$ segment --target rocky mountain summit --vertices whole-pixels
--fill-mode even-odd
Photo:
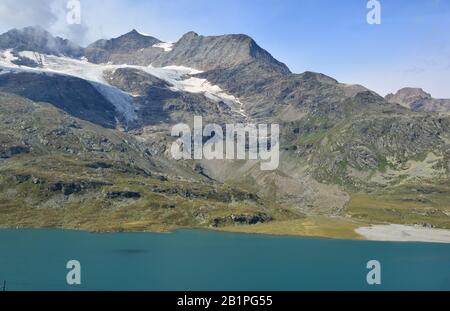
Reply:
[[[37,26],[33,27],[28,27],[21,29],[13,29],[5,33],[0,35],[0,49],[11,49],[17,52],[22,51],[32,51],[45,54],[58,55],[64,55],[74,57],[81,57],[84,53],[83,49],[70,41],[59,37],[55,37],[41,27]]]
[[[119,37],[108,40],[102,39],[91,44],[83,51],[88,60],[94,63],[106,63],[110,62],[115,63],[121,63],[123,62],[133,64],[138,64],[136,60],[132,61],[135,53],[144,51],[145,49],[149,49],[154,52],[155,56],[159,54],[160,50],[153,46],[161,42],[161,41],[153,37],[144,35],[133,29],[132,31]]]
[[[425,111],[446,112],[450,112],[450,99],[434,99],[431,95],[420,88],[402,88],[394,94],[388,94],[385,99],[389,102],[398,104],[408,108],[414,111]]]
[[[85,54],[89,61],[96,63],[107,63],[137,65],[147,66],[151,64],[156,67],[173,66],[185,66],[204,71],[215,69],[232,67],[241,64],[246,64],[254,62],[265,64],[276,72],[289,73],[287,66],[276,60],[266,51],[257,45],[253,39],[245,35],[201,36],[194,32],[189,32],[184,35],[175,43],[163,43],[152,36],[144,35],[134,30],[115,39],[97,41],[85,48]]]
[[[166,230],[183,227],[217,227],[229,230],[260,224],[259,232],[306,232],[308,227],[321,236],[357,237],[353,228],[370,223],[429,224],[450,229],[450,116],[438,112],[448,111],[447,100],[436,100],[420,89],[407,88],[384,98],[363,86],[345,84],[323,74],[314,72],[294,73],[246,35],[203,36],[193,32],[186,33],[177,42],[169,43],[134,30],[116,38],[96,41],[84,49],[39,28],[25,28],[0,35],[0,205],[0,225],[79,228],[93,230]],[[204,122],[217,124],[276,123],[280,125],[280,165],[276,171],[260,171],[259,160],[202,160],[176,161],[170,156],[171,128],[179,122],[192,124],[194,116],[202,116]]]

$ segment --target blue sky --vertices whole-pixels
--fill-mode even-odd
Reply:
[[[176,41],[183,33],[192,30],[204,35],[214,35],[232,33],[244,33],[251,36],[275,57],[288,65],[291,70],[298,73],[308,70],[326,73],[342,82],[362,84],[384,95],[405,86],[422,87],[436,97],[450,97],[450,0],[380,0],[382,9],[382,25],[369,25],[366,21],[366,0],[172,0],[82,0],[82,36],[78,35],[75,39],[84,44],[99,37],[110,37],[120,35],[134,28],[165,41]],[[71,37],[75,32],[66,31],[64,23],[54,22],[46,27]],[[13,26],[20,27],[17,17],[9,23],[0,22],[0,30]],[[53,8],[60,3],[64,0],[54,0]],[[27,1],[1,0],[13,3]],[[22,23],[28,23],[34,19],[27,18]],[[61,19],[60,12],[56,19]],[[0,18],[2,8],[0,4]]]

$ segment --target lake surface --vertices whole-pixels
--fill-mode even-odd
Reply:
[[[393,290],[450,290],[450,244],[408,243],[335,240],[224,233],[202,230],[182,230],[169,234],[147,233],[107,233],[103,234],[58,230],[0,229],[0,287],[6,279],[6,290]],[[81,263],[81,285],[69,286],[66,282],[66,262],[74,259]],[[366,276],[369,271],[366,267],[367,262],[374,259],[381,263],[381,285],[369,286],[366,281]]]

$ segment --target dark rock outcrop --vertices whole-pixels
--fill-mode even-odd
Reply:
[[[30,151],[30,147],[26,146],[9,146],[11,147],[5,146],[6,147],[0,146],[0,158],[4,158],[3,159],[14,157],[13,156],[25,153],[29,153]]]
[[[172,195],[178,195],[185,198],[196,199],[201,198],[206,199],[210,199],[222,202],[230,203],[234,200],[235,201],[250,201],[257,202],[259,198],[255,194],[248,192],[235,190],[231,190],[228,192],[220,192],[215,190],[193,189],[169,188],[162,187],[158,186],[153,186],[152,191],[156,193],[162,193]]]
[[[101,162],[93,162],[95,163],[90,163],[86,165],[87,167],[97,169],[107,169],[113,167],[113,165],[109,163]]]
[[[268,222],[272,220],[271,216],[264,213],[257,213],[255,214],[233,214],[229,216],[223,217],[214,218],[212,224],[213,227],[217,227],[231,224],[240,225],[254,225],[260,223],[264,223]]]
[[[140,193],[131,191],[115,191],[113,192],[108,192],[105,196],[109,199],[137,199],[141,197]]]
[[[110,186],[114,184],[108,182],[92,181],[82,181],[80,182],[57,182],[52,184],[48,186],[48,191],[51,192],[61,192],[65,195],[69,195],[81,192],[81,191],[89,189],[94,189],[106,186]]]

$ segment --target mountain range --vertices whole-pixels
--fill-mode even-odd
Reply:
[[[177,42],[169,43],[134,30],[117,38],[97,41],[84,48],[51,34],[40,27],[9,30],[0,36],[0,226],[55,227],[105,231],[138,230],[169,230],[178,228],[209,227],[224,230],[360,238],[353,229],[369,224],[388,223],[414,224],[450,228],[450,100],[435,99],[420,89],[405,88],[385,98],[362,86],[345,84],[323,74],[313,72],[293,73],[247,35],[203,36],[193,32],[186,33]],[[170,157],[170,147],[174,139],[170,134],[172,126],[180,122],[192,124],[194,116],[202,116],[205,123],[276,123],[280,125],[280,167],[274,171],[261,171],[257,160],[222,161],[218,160],[176,161]]]
[[[385,97],[387,101],[401,105],[414,111],[423,111],[446,112],[450,112],[450,99],[436,99],[431,96],[431,94],[427,93],[421,88],[403,88],[395,94],[389,94]]]

